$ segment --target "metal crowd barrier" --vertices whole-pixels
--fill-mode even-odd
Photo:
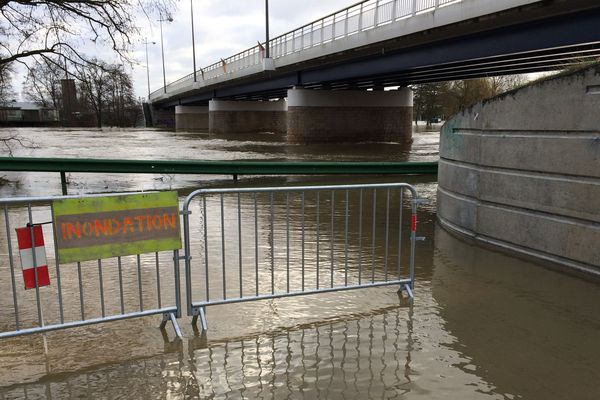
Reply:
[[[135,255],[60,265],[56,258],[57,249],[52,224],[51,201],[60,199],[78,198],[83,196],[58,196],[52,197],[0,199],[0,211],[5,227],[0,233],[0,329],[0,338],[43,332],[149,315],[163,314],[162,328],[170,320],[173,324],[176,334],[182,337],[176,319],[180,316],[180,300],[179,251]],[[35,289],[26,290],[21,282],[21,266],[15,228],[29,227],[31,240],[35,248],[34,229],[41,225],[44,237],[46,255],[37,250],[32,251],[34,269]],[[40,280],[40,259],[46,257],[50,285],[46,286]],[[21,258],[28,257],[21,252]]]
[[[207,330],[206,306],[390,285],[397,285],[412,298],[415,273],[416,212],[419,201],[416,190],[406,183],[385,184],[209,189],[196,190],[185,199],[183,207],[184,249],[187,311],[195,326],[199,317],[203,330]]]

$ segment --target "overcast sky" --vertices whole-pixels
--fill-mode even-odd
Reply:
[[[193,0],[197,67],[206,66],[253,46],[259,41],[264,41],[265,29],[264,0]],[[163,30],[167,84],[193,71],[191,28],[190,0],[181,0],[177,3],[178,9],[172,16],[174,21],[163,23]],[[287,32],[304,24],[355,3],[355,0],[304,0],[300,1],[290,0],[269,0],[270,34],[271,38]],[[141,21],[144,36],[156,45],[148,44],[150,81],[151,92],[158,89],[163,85],[162,72],[159,23],[155,21],[151,26],[148,20]],[[134,67],[132,74],[135,84],[136,96],[147,97],[147,87],[144,44],[140,44],[134,55],[140,64]]]

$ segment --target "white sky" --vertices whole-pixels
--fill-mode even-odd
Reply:
[[[196,57],[197,67],[203,67],[256,45],[258,41],[264,41],[265,29],[264,0],[194,0],[194,21]],[[163,30],[167,84],[193,72],[190,0],[182,0],[177,3],[178,9],[172,16],[174,21],[163,23]],[[269,0],[270,37],[272,38],[302,25],[355,3],[355,0],[304,0],[300,1],[288,0]],[[148,41],[155,41],[156,45],[148,44],[150,80],[151,91],[158,89],[163,85],[160,43],[160,33],[158,21],[149,26],[149,21],[144,20],[143,31]],[[136,96],[147,97],[147,86],[144,45],[140,44],[134,55],[140,64],[134,67],[132,74],[134,80]]]
[[[197,67],[203,67],[254,46],[265,39],[265,0],[193,0]],[[167,84],[193,72],[190,0],[180,0],[176,2],[177,8],[172,15],[174,22],[163,22],[163,33]],[[312,21],[356,3],[356,0],[269,0],[270,37],[272,38]],[[138,23],[142,33],[139,43],[134,49],[133,58],[138,61],[131,71],[136,97],[148,97],[144,39],[157,44],[148,44],[150,83],[151,92],[163,86],[159,23],[141,16]],[[103,48],[95,48],[91,45],[87,45],[83,52],[89,56],[95,56],[109,62],[117,62],[109,51]],[[17,64],[13,84],[15,90],[19,95],[26,75],[25,68]],[[21,100],[25,100],[22,93]]]

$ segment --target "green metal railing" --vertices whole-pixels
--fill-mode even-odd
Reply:
[[[202,174],[233,175],[235,181],[238,175],[392,175],[415,174],[437,174],[438,162],[322,162],[304,161],[300,162],[280,161],[208,161],[186,160],[126,160],[104,159],[56,158],[0,157],[0,171],[49,172],[59,172],[61,176],[62,193],[67,195],[66,172],[93,173],[187,174]]]

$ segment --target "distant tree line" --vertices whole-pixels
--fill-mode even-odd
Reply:
[[[446,119],[482,100],[519,87],[526,83],[526,78],[522,75],[508,75],[504,76],[429,83],[420,84],[411,86],[414,92],[414,106],[413,113],[415,121],[427,121],[428,124],[437,119]]]
[[[16,98],[12,83],[14,66],[19,63],[28,69],[28,75],[24,85],[24,97],[43,106],[65,111],[66,107],[61,80],[66,78],[77,80],[77,112],[80,124],[109,125],[123,126],[133,124],[135,113],[139,106],[133,96],[131,77],[125,71],[125,66],[135,62],[131,57],[131,51],[139,38],[138,16],[151,22],[168,14],[174,9],[175,0],[73,0],[65,1],[43,0],[30,1],[16,0],[0,0],[0,105]],[[118,63],[110,64],[85,54],[81,49],[96,48],[100,51],[109,50]]]
[[[110,64],[98,59],[90,58],[90,63],[70,65],[68,69],[58,58],[46,57],[28,69],[28,73],[23,85],[23,94],[25,98],[42,106],[57,109],[61,114],[61,121],[72,121],[79,126],[135,126],[141,112],[141,105],[134,95],[132,80],[122,64]],[[75,99],[69,98],[69,94],[63,92],[64,88],[62,83],[66,78],[74,80],[77,94]],[[66,107],[65,101],[72,101],[77,104]],[[76,112],[76,116],[64,115],[70,112]]]

